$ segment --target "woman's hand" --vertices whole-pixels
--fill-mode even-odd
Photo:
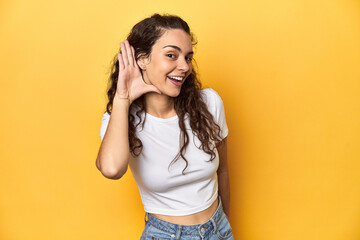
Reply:
[[[121,44],[121,52],[123,53],[118,53],[119,67],[119,72],[116,92],[115,97],[122,98],[127,98],[130,100],[130,104],[136,99],[142,95],[148,92],[156,92],[161,94],[160,90],[153,85],[146,84],[143,79],[139,68],[136,62],[135,57],[135,52],[133,47],[129,43],[126,39],[125,42]]]

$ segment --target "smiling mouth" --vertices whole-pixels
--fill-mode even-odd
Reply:
[[[177,76],[166,76],[170,79],[178,82],[182,82],[184,78],[185,77]]]
[[[180,87],[182,84],[183,80],[180,80],[173,77],[167,76],[167,77],[170,81],[171,83],[178,87]]]

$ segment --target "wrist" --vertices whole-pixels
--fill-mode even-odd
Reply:
[[[132,102],[130,99],[130,98],[123,97],[115,95],[113,100],[113,104],[128,104],[126,105],[130,106]]]

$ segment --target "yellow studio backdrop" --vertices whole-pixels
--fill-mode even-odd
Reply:
[[[228,159],[230,167],[231,201],[231,222],[235,239],[258,240],[360,240],[360,2],[355,0],[231,1],[94,1],[2,0],[0,4],[0,91],[1,107],[0,230],[0,240],[58,240],[139,239],[144,226],[144,213],[137,187],[129,170],[122,179],[116,181],[104,178],[96,168],[95,162],[100,144],[100,125],[106,102],[106,88],[110,61],[134,24],[156,12],[176,14],[188,22],[198,41],[195,53],[203,86],[215,89],[223,99],[229,131],[228,142]]]

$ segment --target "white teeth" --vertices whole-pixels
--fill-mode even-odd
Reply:
[[[168,78],[174,79],[178,81],[182,81],[183,77],[167,76],[170,77]]]

